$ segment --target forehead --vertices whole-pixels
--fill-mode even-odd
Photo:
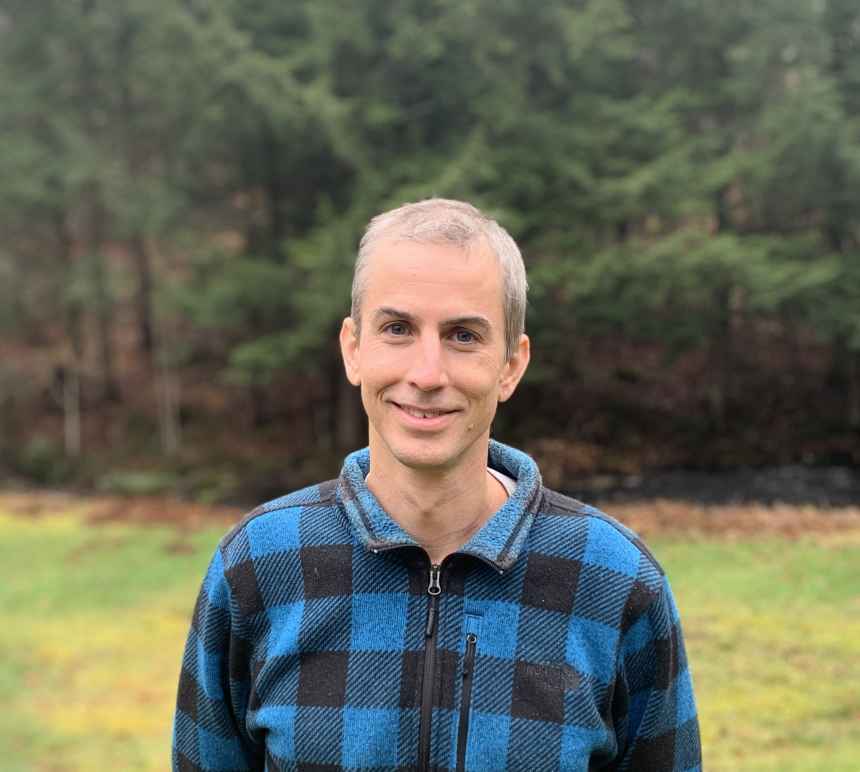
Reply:
[[[362,305],[365,311],[371,312],[379,306],[391,306],[412,311],[437,312],[441,315],[480,313],[500,323],[503,315],[501,270],[497,259],[486,246],[479,242],[465,248],[450,244],[429,243],[406,240],[391,240],[380,243],[370,255],[367,262]]]

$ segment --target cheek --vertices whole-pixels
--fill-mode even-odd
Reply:
[[[403,369],[402,362],[398,362],[397,358],[389,355],[383,358],[375,357],[369,362],[364,362],[362,370],[363,376],[360,387],[361,397],[366,414],[376,413],[382,409],[382,403],[388,394],[392,393],[403,380]]]
[[[498,392],[500,383],[501,371],[495,358],[490,356],[482,356],[474,361],[470,367],[461,374],[460,383],[462,389],[476,398],[488,399],[495,396]]]
[[[402,351],[393,346],[375,345],[369,345],[362,351],[360,359],[360,367],[365,379],[373,383],[384,382],[396,377],[404,366],[405,358]]]

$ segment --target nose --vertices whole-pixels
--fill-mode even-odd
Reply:
[[[408,354],[411,358],[407,377],[410,384],[421,391],[430,391],[438,389],[448,384],[448,379],[441,340],[433,336],[424,336],[417,345],[411,347]]]

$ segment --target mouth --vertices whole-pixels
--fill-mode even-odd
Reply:
[[[392,401],[392,404],[403,414],[413,420],[428,424],[433,424],[442,422],[446,417],[458,412],[459,409],[421,407]]]

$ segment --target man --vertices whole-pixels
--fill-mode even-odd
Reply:
[[[635,535],[597,510],[542,487],[538,466],[527,455],[489,439],[496,406],[511,397],[530,360],[529,340],[524,333],[526,276],[518,248],[502,227],[466,203],[433,199],[401,207],[373,219],[362,241],[354,277],[351,315],[343,323],[340,340],[347,377],[360,391],[369,422],[369,447],[346,457],[340,478],[287,495],[252,512],[220,543],[202,586],[183,662],[174,735],[175,770],[455,769],[460,770],[691,770],[700,768],[698,724],[677,613],[667,581],[657,563]]]

